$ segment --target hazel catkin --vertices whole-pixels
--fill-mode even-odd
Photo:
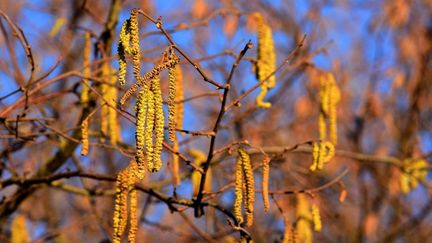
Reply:
[[[270,161],[270,157],[267,155],[265,155],[263,159],[262,170],[262,195],[263,199],[264,211],[267,212],[269,211],[269,205],[270,207],[269,200],[269,175],[270,167],[269,163]]]

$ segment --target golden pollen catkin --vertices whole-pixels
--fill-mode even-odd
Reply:
[[[126,84],[126,80],[127,64],[125,55],[126,53],[130,53],[129,47],[130,37],[130,20],[126,20],[123,24],[120,33],[119,42],[117,50],[119,58],[119,64],[118,79],[121,86],[123,86]]]
[[[311,223],[312,221],[312,217],[309,206],[309,203],[307,199],[305,194],[297,194],[296,215],[297,222],[296,225],[296,231],[298,232],[299,240],[302,242],[308,243],[312,243],[312,227]]]
[[[82,141],[81,155],[85,156],[86,155],[88,154],[89,148],[88,128],[89,125],[88,122],[88,117],[82,121],[81,126],[81,143]]]
[[[175,100],[176,98],[176,87],[177,83],[176,79],[177,75],[175,74],[176,70],[175,67],[168,69],[169,81],[169,94],[168,105],[168,109],[169,115],[168,113],[169,129],[169,138],[171,142],[174,142],[176,134],[175,135],[177,123],[176,119],[177,117],[176,113],[177,111]]]
[[[131,242],[135,242],[136,232],[138,228],[138,216],[137,218],[138,210],[138,196],[137,191],[135,187],[135,184],[138,178],[136,173],[138,169],[136,164],[133,160],[126,169],[127,169],[129,177],[128,180],[129,203],[129,211],[130,217],[129,226],[128,241]]]
[[[135,134],[136,142],[136,154],[135,158],[138,166],[138,171],[139,177],[143,177],[145,169],[144,157],[145,135],[146,131],[145,128],[147,109],[148,88],[144,87],[140,91],[137,98],[136,108],[136,136]]]
[[[311,215],[312,213],[312,218],[314,226],[314,231],[319,232],[321,232],[322,226],[321,218],[319,208],[316,204],[313,204],[312,206],[312,210]]]
[[[138,17],[138,13],[136,9],[135,9],[131,11],[130,22],[130,32],[131,46],[130,51],[132,56],[133,68],[133,74],[137,82],[141,79],[140,74],[140,45],[139,36]]]
[[[101,132],[104,137],[109,137],[112,145],[116,145],[120,138],[120,128],[118,124],[117,117],[117,113],[114,107],[116,107],[117,93],[117,89],[115,85],[116,82],[115,77],[115,73],[113,69],[107,61],[102,66],[102,75],[105,82],[101,86],[101,93],[106,103],[101,107]]]
[[[270,159],[271,158],[266,155],[265,155],[263,160],[262,169],[262,195],[263,199],[264,211],[267,212],[269,211],[269,205],[270,207],[269,200],[269,175],[270,167],[269,165]]]
[[[181,65],[175,65],[175,71],[176,79],[175,77],[176,83],[176,95],[175,99],[176,107],[176,111],[175,113],[177,117],[176,120],[176,128],[181,129],[183,129],[184,108],[184,104],[183,102],[184,98],[183,79],[182,70],[180,66]]]
[[[193,157],[193,162],[198,166],[205,162],[207,158],[206,154],[201,151],[197,149],[191,149],[187,152]],[[195,197],[198,193],[201,179],[201,173],[198,171],[194,170],[191,175],[191,179],[193,190],[193,194]],[[211,191],[212,184],[211,183],[212,178],[211,177],[211,169],[210,167],[207,171],[206,182],[205,180],[204,190],[207,192]]]
[[[146,157],[147,159],[147,170],[152,173],[154,166],[154,149],[153,134],[155,119],[155,104],[154,95],[152,91],[147,92],[148,99],[147,97],[147,115],[146,119],[145,136]]]
[[[276,79],[274,75],[269,76],[276,68],[276,55],[271,27],[266,23],[263,17],[260,13],[256,12],[252,13],[257,25],[258,43],[258,47],[256,69],[256,75],[259,82],[262,82],[261,87],[261,93],[257,96],[256,101],[258,107],[267,108],[271,108],[271,103],[263,101],[266,95],[268,90],[274,87],[276,83]]]
[[[113,107],[116,107],[116,103],[118,94],[116,86],[116,81],[115,72],[113,68],[109,67],[109,75],[108,80],[110,81],[109,84],[108,93],[107,95],[108,99],[107,101],[110,106],[108,110],[108,123],[110,139],[112,145],[116,145],[120,140],[121,142],[121,134],[119,122],[118,123],[117,110]]]
[[[89,77],[91,75],[91,71],[89,65],[90,65],[91,47],[91,36],[90,32],[86,32],[85,36],[85,40],[83,52],[83,74],[85,77]],[[80,99],[80,103],[84,104],[88,103],[90,98],[89,92],[89,88],[90,84],[88,79],[87,78],[83,78],[82,83],[82,89]]]
[[[337,143],[337,111],[336,106],[340,99],[340,91],[337,85],[332,73],[327,73],[320,76],[320,93],[319,91],[320,105],[319,125],[320,139],[323,140],[327,140],[327,128],[326,119],[328,119],[328,127],[329,139],[335,146]]]
[[[243,170],[241,158],[240,156],[237,160],[236,164],[235,175],[235,194],[234,211],[234,215],[239,224],[243,223],[242,207],[243,199]]]
[[[154,166],[153,171],[159,171],[162,165],[161,155],[163,146],[164,134],[164,120],[163,103],[162,94],[160,86],[160,81],[159,77],[155,77],[152,81],[153,90],[154,94],[155,108],[155,132],[154,155]]]
[[[180,184],[179,167],[179,156],[173,152],[172,157],[173,155],[172,160],[172,180],[174,185],[177,186]],[[176,138],[173,143],[173,148],[177,153],[179,149],[179,146],[177,138]]]
[[[294,238],[293,240],[294,234],[294,230],[292,226],[285,220],[285,224],[284,235],[282,243],[295,243]]]
[[[26,217],[20,214],[16,216],[12,222],[11,227],[11,235],[10,242],[13,243],[29,243],[30,241],[28,232],[26,224]]]
[[[335,151],[334,145],[330,142],[329,141],[326,141],[322,142],[314,142],[312,145],[312,151],[313,163],[310,167],[310,170],[313,171],[318,170],[322,170],[324,166],[325,163],[327,163],[334,157]]]
[[[127,205],[128,183],[128,176],[127,171],[123,171],[118,174],[116,184],[116,195],[114,212],[113,221],[113,238],[112,243],[121,243],[121,237],[126,227],[128,215],[127,210]]]
[[[254,178],[251,164],[249,155],[243,148],[239,148],[238,152],[238,156],[236,165],[235,176],[235,195],[234,210],[234,214],[239,224],[243,222],[242,209],[241,207],[244,203],[244,208],[246,219],[246,225],[250,227],[253,223],[254,202],[255,198]],[[243,195],[245,198],[243,203]]]
[[[118,174],[116,182],[116,193],[115,206],[113,218],[113,237],[112,242],[116,243],[120,243],[123,234],[126,228],[128,219],[128,206],[129,208],[129,223],[128,242],[135,242],[136,234],[138,227],[138,195],[134,184],[138,181],[137,172],[138,168],[135,161],[131,161],[131,163],[123,170]]]

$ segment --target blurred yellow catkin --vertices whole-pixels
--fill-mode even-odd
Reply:
[[[269,166],[270,161],[270,157],[267,155],[265,155],[263,159],[262,170],[262,195],[263,199],[264,211],[267,212],[269,211],[269,205],[270,207],[269,200],[269,180],[270,164]]]
[[[307,199],[305,194],[300,194],[296,195],[297,200],[296,209],[296,220],[297,218],[296,229],[300,242],[309,243],[313,242],[312,241],[312,226],[311,224],[312,220],[312,216],[310,210],[308,199]]]
[[[258,107],[267,108],[271,107],[271,102],[265,102],[264,99],[266,95],[268,90],[274,87],[276,83],[275,75],[268,76],[276,69],[276,55],[271,27],[267,24],[263,16],[258,12],[252,13],[252,18],[255,20],[257,28],[258,42],[257,60],[256,67],[256,75],[259,82],[263,82],[261,85],[261,93],[257,96],[256,101]]]
[[[26,218],[23,214],[18,214],[14,219],[12,222],[11,227],[11,243],[30,243],[29,236],[26,224]]]

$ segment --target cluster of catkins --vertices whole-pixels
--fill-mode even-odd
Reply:
[[[183,113],[183,90],[181,69],[178,64],[180,60],[170,45],[164,53],[161,61],[151,70],[141,77],[141,64],[138,19],[138,9],[133,9],[130,16],[122,26],[118,48],[119,62],[118,78],[120,85],[124,86],[126,82],[127,63],[126,54],[132,56],[133,75],[136,82],[128,89],[120,100],[121,106],[139,89],[135,106],[136,116],[136,152],[135,159],[126,169],[119,173],[117,180],[116,200],[114,218],[114,225],[113,242],[120,242],[125,228],[127,217],[127,196],[129,195],[130,224],[129,229],[129,242],[134,242],[137,227],[136,218],[136,212],[137,196],[134,188],[135,182],[144,178],[145,171],[158,172],[162,166],[161,158],[164,139],[164,128],[165,118],[163,108],[163,101],[159,73],[164,70],[168,69],[169,83],[168,115],[169,127],[169,139],[173,144],[174,150],[178,151],[178,144],[176,130],[182,127]],[[179,184],[178,169],[179,155],[173,155],[173,180],[175,184]]]
[[[310,168],[311,171],[322,170],[325,163],[328,163],[335,154],[335,146],[337,143],[337,112],[336,108],[340,98],[340,91],[332,74],[330,73],[325,73],[320,76],[320,85],[319,100],[320,104],[319,121],[319,135],[320,141],[312,143],[312,149],[313,163]]]
[[[102,65],[102,78],[104,81],[100,87],[100,92],[104,101],[100,109],[101,110],[100,117],[100,131],[103,138],[109,138],[111,144],[116,145],[120,140],[120,128],[117,116],[117,111],[115,110],[117,97],[116,78],[115,72],[108,62],[104,62]],[[91,74],[90,64],[91,44],[91,36],[90,32],[86,32],[83,53],[83,77],[82,83],[83,83],[81,92],[80,101],[83,106],[87,106],[91,100],[90,91],[91,84],[88,79]],[[90,115],[83,119],[81,126],[81,143],[82,141],[81,155],[87,155],[89,151],[89,129]]]
[[[298,242],[311,243],[313,239],[312,231],[320,232],[322,228],[322,224],[319,209],[319,208],[314,202],[311,206],[306,194],[299,193],[296,197],[296,220],[295,227],[291,227],[293,226],[287,222],[285,222],[285,232],[284,236],[283,243],[296,243]]]

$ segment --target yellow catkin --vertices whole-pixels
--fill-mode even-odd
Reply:
[[[170,141],[174,143],[176,139],[176,129],[177,123],[176,118],[179,118],[176,114],[177,110],[177,104],[175,103],[176,95],[176,89],[177,83],[176,79],[177,77],[176,73],[176,69],[177,68],[173,67],[168,69],[169,83],[169,88],[168,109],[168,116],[169,126],[168,124],[169,137]]]
[[[403,161],[402,175],[401,173],[400,180],[402,192],[406,194],[417,187],[419,182],[423,182],[426,180],[428,171],[428,163],[426,160],[422,159],[407,159]]]
[[[341,97],[340,91],[335,81],[334,76],[330,73],[327,74],[330,85],[329,83],[329,108],[328,112],[329,122],[329,139],[335,146],[337,143],[337,105],[340,100],[340,95]]]
[[[176,83],[176,96],[175,100],[176,104],[176,111],[175,113],[177,117],[176,120],[176,128],[181,129],[183,129],[184,106],[184,101],[183,103],[184,98],[183,79],[182,70],[180,66],[181,65],[175,65],[175,71],[176,79],[175,77]]]
[[[319,232],[321,232],[322,226],[321,218],[320,213],[319,207],[315,204],[312,205],[312,210],[311,215],[312,213],[312,218],[314,226],[314,231]]]
[[[121,237],[126,227],[128,215],[127,212],[127,205],[128,183],[128,175],[127,170],[121,172],[117,175],[116,186],[116,195],[114,212],[113,221],[113,238],[112,243],[121,243]]]
[[[155,121],[154,117],[155,115],[155,103],[154,96],[153,92],[149,91],[147,94],[148,98],[147,103],[147,113],[145,131],[145,145],[146,149],[147,165],[147,171],[152,172],[154,168],[154,150],[153,133]]]
[[[140,74],[140,45],[139,36],[138,17],[138,13],[136,9],[131,10],[130,23],[131,47],[130,49],[132,57],[133,67],[133,73],[136,81],[138,81],[141,79]]]
[[[55,37],[60,31],[62,27],[66,24],[66,18],[60,17],[58,18],[57,18],[48,35],[51,38]]]
[[[319,123],[318,121],[319,129],[319,137],[321,140],[325,140],[327,136],[327,129],[325,115],[324,113],[320,111],[319,118]]]
[[[200,150],[196,149],[191,149],[187,152],[193,157],[193,162],[198,166],[199,166],[206,161],[207,157],[205,153]],[[198,194],[201,178],[201,173],[197,171],[194,170],[191,175],[191,179],[193,190],[192,189],[194,197]],[[204,187],[204,191],[209,192],[211,191],[212,186],[211,181],[212,183],[212,179],[211,177],[212,171],[210,167],[208,170]]]
[[[104,104],[103,104],[100,110],[101,110],[100,117],[100,129],[102,136],[102,141],[106,141],[105,140],[109,135],[109,107],[106,103]],[[109,63],[104,63],[102,66],[102,77],[105,82],[101,85],[100,90],[101,88],[101,93],[103,97],[106,101],[110,98],[109,95],[109,85],[107,81],[107,77],[109,76]]]
[[[26,224],[26,218],[25,216],[20,214],[16,216],[12,222],[11,227],[11,237],[10,242],[13,243],[26,243],[30,242],[29,237],[29,236]]]
[[[135,187],[135,184],[138,178],[136,177],[137,173],[136,172],[138,168],[136,163],[132,161],[128,167],[127,168],[129,177],[128,180],[129,202],[130,217],[129,226],[128,241],[131,242],[135,242],[136,234],[136,232],[138,228],[138,196],[137,191]]]
[[[294,243],[293,237],[294,235],[293,228],[285,219],[285,224],[284,235],[282,243]]]
[[[91,36],[90,32],[86,32],[85,36],[85,40],[83,52],[83,74],[85,77],[89,77],[91,75],[91,71],[89,65],[90,65],[91,47]],[[88,79],[87,78],[83,78],[82,83],[82,88],[81,92],[80,101],[83,105],[89,102],[89,86],[90,84]]]
[[[118,123],[117,110],[113,108],[116,107],[116,103],[118,94],[116,86],[116,79],[114,70],[110,67],[109,68],[109,77],[106,79],[109,80],[108,95],[107,94],[108,99],[107,101],[110,106],[108,109],[108,123],[110,139],[112,145],[116,145],[121,139],[121,134],[119,122]]]
[[[125,53],[129,53],[130,29],[130,20],[128,20],[123,23],[120,33],[119,42],[117,50],[119,58],[119,64],[118,79],[121,86],[123,86],[126,84],[126,80],[127,64],[126,60]]]
[[[252,14],[257,24],[258,46],[257,59],[256,70],[258,81],[262,82],[264,79],[268,78],[261,86],[261,92],[258,96],[256,100],[258,106],[263,108],[267,108],[271,107],[271,103],[263,101],[266,94],[268,90],[274,87],[276,83],[276,79],[274,75],[267,77],[276,69],[276,55],[271,27],[266,23],[263,17],[260,13],[256,12]]]
[[[163,101],[162,94],[160,86],[160,81],[159,77],[155,77],[152,81],[152,86],[154,94],[155,120],[155,131],[154,154],[154,164],[153,171],[159,171],[162,165],[162,161],[161,158],[163,145],[164,135],[164,122]]]
[[[244,178],[243,178],[246,190],[245,195],[245,203],[244,203],[246,219],[246,225],[250,227],[253,223],[254,204],[255,198],[255,194],[254,177],[252,168],[249,155],[244,149],[240,148],[238,151],[242,166]]]
[[[179,157],[177,154],[173,153],[172,156],[173,156],[172,163],[172,180],[174,185],[177,186],[180,184],[179,169]],[[173,148],[177,153],[179,149],[179,146],[177,138],[176,137],[173,143]]]
[[[327,163],[334,157],[335,151],[334,145],[330,142],[328,141],[324,141],[322,142],[314,142],[312,145],[312,151],[313,163],[310,167],[310,170],[313,171],[318,170],[322,170],[325,164]]]
[[[326,117],[328,120],[328,127],[329,139],[335,146],[337,143],[337,109],[336,107],[340,99],[340,91],[337,85],[332,73],[327,73],[320,76],[320,93],[319,91],[320,105],[319,125],[320,139],[325,141],[327,138]]]
[[[257,106],[263,108],[270,108],[271,106],[271,104],[272,103],[263,101],[266,95],[268,90],[267,85],[265,85],[265,84],[261,86],[261,90],[256,99]]]
[[[128,167],[123,170],[117,175],[116,186],[116,196],[114,213],[113,220],[113,238],[112,242],[117,243],[121,242],[121,239],[127,225],[128,215],[128,206],[129,208],[129,223],[128,242],[135,242],[136,234],[138,227],[138,195],[135,187],[135,183],[140,179],[137,172],[138,168],[136,161],[131,161]]]
[[[313,171],[317,170],[318,167],[320,163],[320,147],[319,143],[313,142],[312,147],[312,152],[313,164],[310,166],[310,170]]]
[[[262,193],[264,209],[265,212],[268,212],[269,210],[270,205],[269,200],[269,179],[270,165],[269,167],[270,158],[266,154],[263,159],[262,170]]]
[[[108,62],[105,62],[102,66],[102,75],[105,82],[101,86],[101,92],[106,102],[101,108],[101,132],[104,137],[109,137],[112,145],[116,145],[120,138],[120,128],[118,124],[117,117],[117,111],[113,108],[116,107],[117,93],[117,89],[115,85],[115,80],[114,71]]]
[[[135,109],[136,111],[136,132],[135,136],[136,140],[136,154],[135,158],[138,166],[138,174],[140,178],[143,178],[144,172],[146,167],[144,160],[144,148],[146,140],[145,139],[146,128],[145,128],[148,100],[147,102],[148,96],[148,89],[145,85],[140,91],[138,95]]]
[[[297,222],[296,223],[296,231],[298,232],[298,236],[300,241],[306,243],[311,243],[312,241],[312,226],[311,224],[312,220],[312,216],[310,211],[308,199],[307,199],[305,194],[297,194],[296,215]]]
[[[235,178],[235,194],[234,211],[234,215],[239,224],[243,223],[242,207],[243,199],[243,170],[241,157],[239,156],[236,163]]]
[[[82,141],[81,155],[85,156],[86,155],[88,154],[89,148],[88,128],[89,125],[88,122],[88,117],[82,121],[81,126],[81,143]]]

